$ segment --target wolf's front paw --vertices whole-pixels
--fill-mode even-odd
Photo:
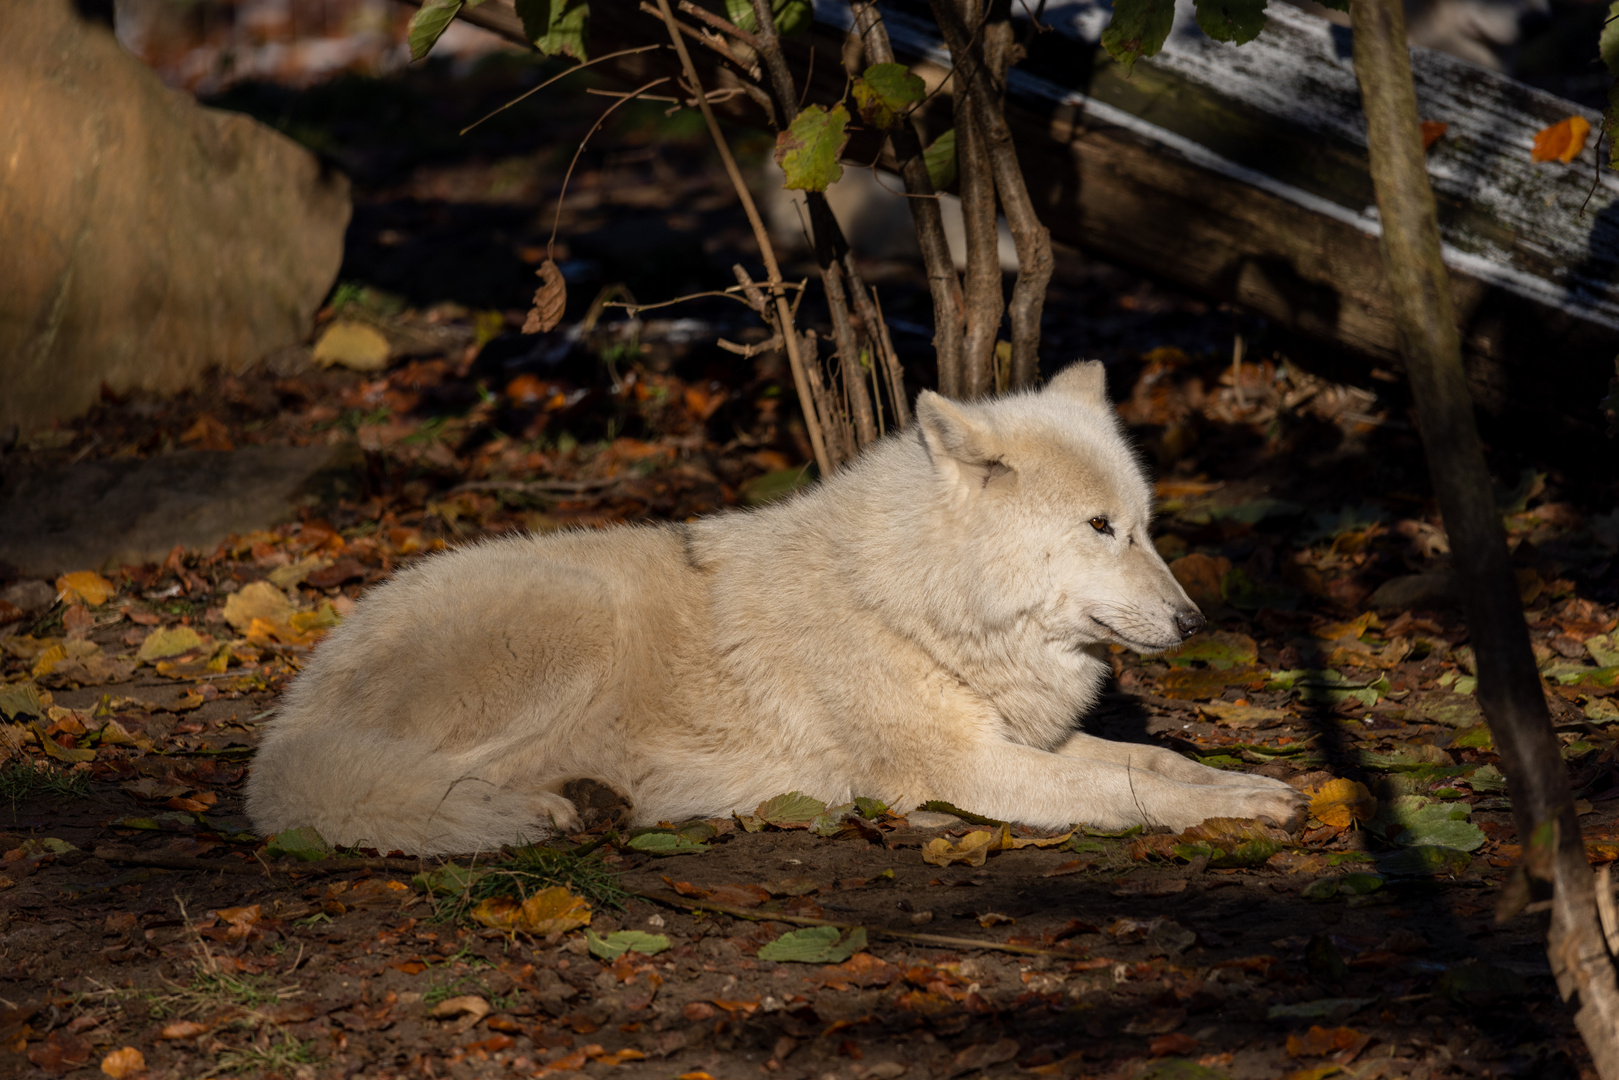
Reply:
[[[1237,816],[1256,818],[1266,821],[1291,832],[1303,825],[1306,817],[1308,798],[1282,781],[1256,776],[1255,780],[1270,781],[1267,785],[1244,793],[1243,798],[1247,811]]]

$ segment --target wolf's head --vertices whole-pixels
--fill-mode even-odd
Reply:
[[[1035,619],[1051,640],[1074,648],[1115,642],[1145,653],[1169,649],[1201,630],[1206,622],[1154,548],[1148,532],[1154,496],[1106,395],[1104,367],[1097,361],[1069,366],[1040,391],[979,403],[955,402],[925,391],[917,401],[918,428],[933,468],[934,494],[943,501],[975,581],[976,606],[991,620]]]

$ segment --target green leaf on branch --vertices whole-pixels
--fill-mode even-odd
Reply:
[[[784,187],[790,190],[824,191],[841,177],[843,170],[837,159],[848,140],[847,125],[850,117],[846,108],[840,103],[828,110],[818,105],[811,105],[799,113],[788,129],[778,135],[775,159],[784,171],[786,178]]]
[[[1115,4],[1109,25],[1102,35],[1101,42],[1112,59],[1124,65],[1127,76],[1132,73],[1135,61],[1144,56],[1151,57],[1159,52],[1173,24],[1175,0],[1119,0]]]
[[[581,61],[588,60],[585,42],[588,24],[589,8],[586,0],[515,0],[516,11],[522,20],[525,34],[542,54],[549,56],[564,54]]]
[[[1199,27],[1212,39],[1241,45],[1256,38],[1266,26],[1266,0],[1196,0],[1195,15]]]
[[[953,128],[944,132],[929,146],[923,151],[923,157],[934,192],[944,192],[955,184],[958,175],[957,162],[956,134]]]
[[[892,130],[898,126],[907,110],[921,101],[926,94],[926,85],[920,77],[911,73],[904,65],[896,63],[884,63],[870,66],[853,82],[852,93],[861,117],[869,124],[882,130]]]
[[[1599,38],[1599,55],[1610,74],[1619,77],[1619,0],[1614,0],[1609,8],[1606,20]]]
[[[449,25],[463,5],[462,0],[426,0],[408,22],[407,35],[412,61],[423,59]]]
[[[783,36],[791,36],[807,30],[813,20],[813,4],[808,0],[772,0],[770,7],[777,33]],[[751,0],[726,0],[727,17],[738,28],[750,33],[757,31],[758,25]]]
[[[758,959],[777,962],[830,963],[841,963],[866,947],[867,937],[864,927],[857,927],[847,937],[840,940],[842,936],[838,928],[830,926],[818,926],[790,932],[761,947],[758,952]]]

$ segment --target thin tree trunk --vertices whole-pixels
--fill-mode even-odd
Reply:
[[[1526,872],[1538,871],[1554,885],[1548,952],[1562,995],[1581,997],[1576,1020],[1603,1078],[1619,1080],[1619,993],[1598,918],[1592,874],[1582,842],[1560,747],[1551,723],[1486,466],[1461,359],[1459,339],[1422,145],[1401,0],[1351,0],[1355,67],[1367,119],[1371,171],[1383,231],[1381,241],[1388,284],[1431,475],[1467,603],[1468,624],[1479,676],[1477,695],[1506,769]]]
[[[1018,387],[1032,385],[1037,374],[1041,315],[1047,287],[1054,270],[1049,233],[1036,214],[1025,183],[1003,107],[1004,77],[998,80],[989,67],[973,55],[971,25],[963,22],[949,0],[931,0],[931,7],[960,75],[964,73],[971,87],[972,109],[987,142],[996,189],[1018,253],[1019,271],[1008,311],[1011,319],[1012,385]],[[1003,37],[995,48],[1006,50],[995,62],[1012,62],[1010,37]]]
[[[926,273],[934,312],[934,346],[937,360],[939,392],[950,397],[960,397],[964,324],[963,294],[944,231],[940,206],[923,157],[925,134],[919,117],[914,115],[908,123],[902,123],[890,136],[906,190]],[[854,18],[870,63],[894,63],[893,51],[875,3],[858,0],[853,5]],[[901,426],[908,422],[901,413],[898,420]]]

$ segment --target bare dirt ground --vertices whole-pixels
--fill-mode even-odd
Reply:
[[[678,823],[638,836],[601,827],[544,851],[485,853],[461,876],[383,852],[318,853],[252,834],[239,795],[257,734],[289,679],[370,584],[436,549],[503,532],[669,519],[783,497],[804,480],[807,449],[780,358],[740,362],[711,343],[763,335],[728,308],[698,303],[634,326],[613,315],[577,332],[600,288],[624,283],[643,301],[724,280],[746,237],[700,146],[650,113],[597,137],[563,219],[573,301],[562,331],[536,339],[518,334],[562,165],[598,105],[580,97],[514,114],[464,145],[448,135],[529,75],[495,66],[458,81],[433,68],[397,85],[345,84],[299,95],[243,88],[234,97],[325,148],[361,182],[346,278],[320,322],[364,321],[390,340],[387,367],[364,373],[288,355],[176,399],[116,401],[6,454],[8,471],[181,450],[351,441],[360,451],[347,496],[304,504],[289,524],[142,566],[65,566],[63,579],[0,581],[0,1076],[487,1076],[760,1077],[1576,1077],[1589,1066],[1542,954],[1543,915],[1496,906],[1518,850],[1500,769],[1474,701],[1466,631],[1444,588],[1445,544],[1397,379],[1352,385],[1260,324],[1069,255],[1048,309],[1047,356],[1106,359],[1114,395],[1160,480],[1159,546],[1216,628],[1169,659],[1117,654],[1117,683],[1087,728],[1118,738],[1157,741],[1221,767],[1265,771],[1315,793],[1310,824],[1290,837],[1248,822],[1213,823],[1198,833],[1047,837],[953,816],[764,807],[755,819]],[[1503,439],[1494,459],[1524,598],[1595,864],[1619,856],[1615,763],[1619,529],[1609,481],[1563,474]],[[926,293],[911,268],[873,265],[915,386],[928,385]],[[836,925],[803,960],[773,959],[818,922]],[[1235,332],[1247,338],[1246,362],[1230,363]]]

